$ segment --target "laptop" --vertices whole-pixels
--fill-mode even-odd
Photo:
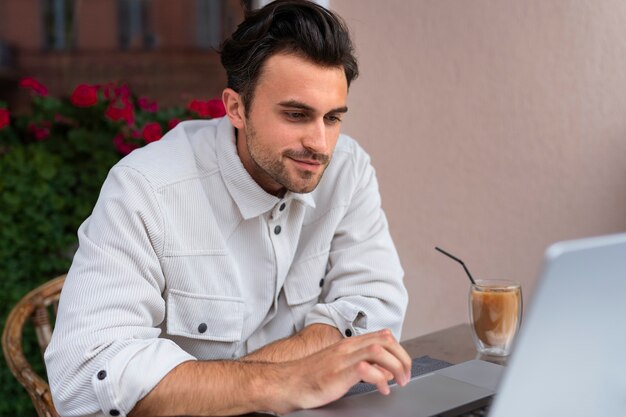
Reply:
[[[372,392],[346,397],[321,408],[296,412],[289,415],[301,417],[367,417],[374,416],[419,417],[477,415],[484,414],[465,414],[492,402],[486,414],[490,417],[555,417],[626,416],[626,299],[626,233],[556,243],[547,249],[544,269],[523,324],[512,356],[507,367],[479,360],[466,362],[415,378],[404,388],[393,386],[388,397]]]

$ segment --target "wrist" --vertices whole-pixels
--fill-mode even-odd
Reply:
[[[280,415],[288,413],[296,409],[289,400],[292,396],[289,392],[289,380],[288,367],[283,363],[248,363],[247,366],[253,366],[257,369],[251,373],[250,384],[250,391],[252,395],[252,402],[256,411],[261,412],[269,412]]]

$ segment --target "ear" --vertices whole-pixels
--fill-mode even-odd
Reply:
[[[240,95],[231,88],[225,88],[222,94],[222,99],[225,107],[226,115],[229,119],[234,127],[241,130],[244,126],[244,106]]]

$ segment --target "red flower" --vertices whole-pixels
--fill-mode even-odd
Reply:
[[[181,121],[180,119],[176,118],[172,119],[168,122],[168,129],[170,130],[177,126]]]
[[[116,98],[114,95],[114,90],[115,86],[113,83],[109,83],[104,85],[100,86],[101,91],[102,90],[106,100],[112,100]]]
[[[191,111],[196,113],[201,117],[207,117],[211,118],[220,117],[224,116],[226,112],[222,101],[218,99],[212,99],[207,101],[203,101],[194,99],[188,104],[187,108]]]
[[[10,115],[7,109],[5,108],[0,108],[0,129],[4,129],[6,127],[10,124]]]
[[[54,116],[54,122],[64,125],[71,126],[79,126],[79,123],[75,120],[65,116],[57,112]]]
[[[196,113],[200,116],[203,117],[207,115],[208,114],[208,110],[206,107],[205,102],[198,100],[194,99],[188,104],[187,108],[191,111]]]
[[[116,97],[124,99],[128,99],[131,95],[130,90],[127,84],[121,84],[123,85],[117,87],[114,89]]]
[[[127,100],[130,98],[130,89],[126,84],[122,84],[121,86],[116,83],[107,83],[109,84],[100,85],[99,88],[103,93],[106,99],[110,101],[114,101],[118,99],[122,99]]]
[[[33,92],[41,96],[48,96],[48,91],[47,87],[35,79],[31,77],[27,77],[20,80],[19,86],[26,89],[30,89]]]
[[[155,122],[149,122],[144,125],[142,132],[142,137],[146,143],[149,143],[160,140],[163,135],[162,129],[159,123]]]
[[[38,141],[42,141],[49,137],[50,133],[51,121],[43,121],[38,124],[31,122],[28,126],[28,132]]]
[[[132,124],[134,121],[134,110],[132,104],[129,100],[125,98],[121,98],[121,99],[111,102],[105,111],[105,115],[110,119],[114,121],[123,120],[128,124]]]
[[[209,115],[209,116],[213,118],[222,117],[226,114],[225,108],[222,100],[220,99],[212,99],[207,102],[207,104]]]
[[[120,132],[113,139],[113,143],[116,149],[123,155],[127,155],[139,147],[136,144],[127,142],[124,137]]]
[[[147,97],[142,97],[138,99],[138,104],[141,109],[145,111],[153,113],[158,111],[158,105],[156,101],[148,99]]]
[[[96,104],[98,100],[96,87],[83,84],[79,84],[75,89],[70,98],[72,104],[78,107],[90,107]]]

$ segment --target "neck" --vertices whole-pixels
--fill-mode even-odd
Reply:
[[[235,128],[235,136],[237,153],[245,169],[256,183],[266,192],[277,197],[282,198],[287,191],[285,187],[275,181],[260,167],[250,154],[247,143],[247,138],[245,132]]]

